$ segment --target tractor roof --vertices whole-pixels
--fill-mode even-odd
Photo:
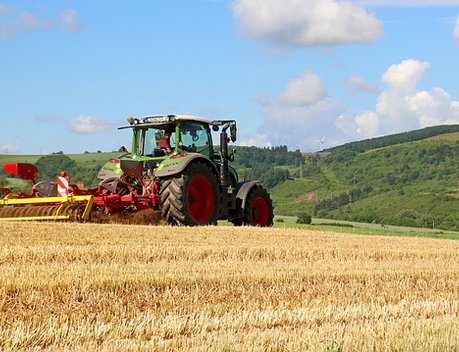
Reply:
[[[149,115],[137,118],[131,117],[127,119],[130,125],[128,126],[120,127],[117,129],[122,129],[139,127],[160,126],[171,125],[181,121],[192,121],[196,122],[210,126],[221,126],[226,123],[236,124],[234,120],[214,120],[212,121],[198,116],[182,114],[177,115]]]
[[[180,121],[192,121],[199,122],[204,124],[211,125],[211,121],[204,118],[198,116],[188,115],[150,115],[144,116],[137,118],[129,117],[127,120],[129,123],[131,125],[123,128],[138,126],[142,126],[149,125],[149,126],[171,124]]]

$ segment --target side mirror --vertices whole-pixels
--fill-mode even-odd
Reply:
[[[230,131],[231,137],[231,141],[234,143],[236,141],[237,137],[236,134],[237,136],[237,129],[235,124],[231,124]]]

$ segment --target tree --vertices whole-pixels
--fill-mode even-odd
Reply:
[[[39,179],[55,179],[58,175],[61,170],[65,169],[71,177],[77,170],[77,166],[75,161],[71,159],[67,156],[60,154],[51,154],[53,155],[44,156],[39,159],[38,160],[35,165],[39,168]]]
[[[297,220],[296,223],[301,224],[311,224],[312,220],[312,219],[311,215],[308,214],[303,212],[303,213],[298,214]]]

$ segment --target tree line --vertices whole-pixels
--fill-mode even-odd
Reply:
[[[333,148],[326,149],[325,151],[331,152],[340,151],[351,151],[359,153],[374,149],[381,148],[393,145],[421,140],[443,134],[457,132],[459,131],[459,125],[442,125],[438,126],[428,127],[413,131],[399,133],[380,137],[372,138],[354,142],[347,143]]]

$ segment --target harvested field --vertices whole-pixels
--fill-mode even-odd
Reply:
[[[167,351],[171,350],[204,351],[459,351],[459,241],[416,238],[382,237],[300,230],[222,227],[184,228],[180,227],[100,224],[1,223],[0,228],[0,350],[95,351]]]

